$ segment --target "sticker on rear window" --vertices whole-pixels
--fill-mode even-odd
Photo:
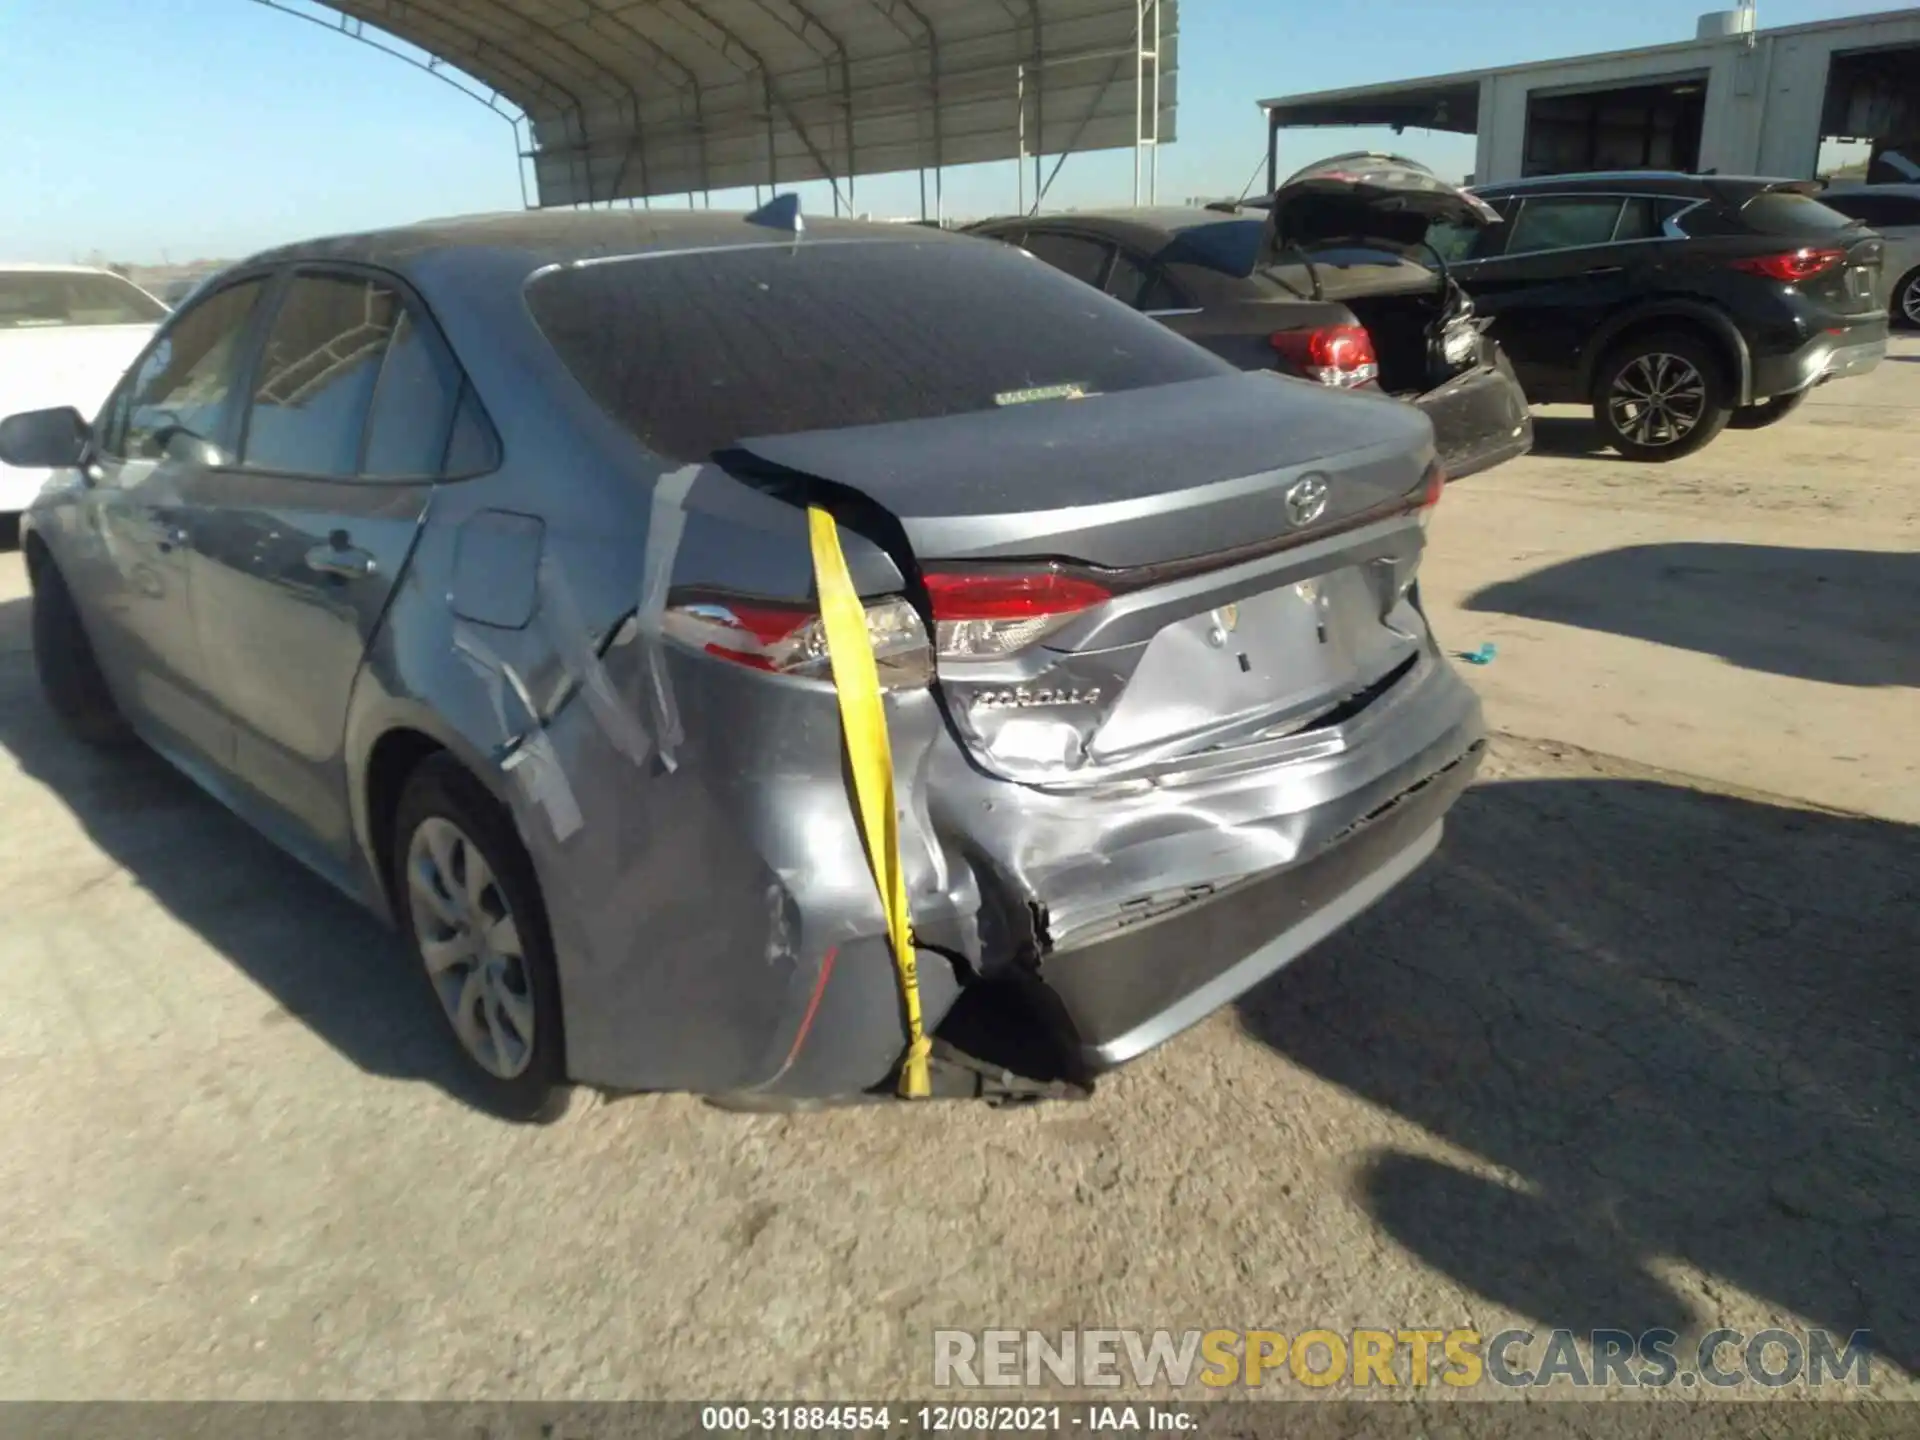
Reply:
[[[1085,398],[1088,393],[1083,384],[1072,383],[1050,386],[1036,387],[999,393],[993,397],[995,405],[1000,407],[1048,400]]]

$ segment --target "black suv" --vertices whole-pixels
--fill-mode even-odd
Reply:
[[[1607,443],[1630,460],[1665,461],[1699,450],[1730,422],[1745,429],[1769,424],[1794,410],[1816,384],[1873,369],[1885,354],[1889,318],[1881,295],[1882,239],[1819,201],[1817,182],[1644,172],[1552,176],[1475,188],[1507,222],[1493,227],[1434,225],[1426,236],[1456,280],[1469,291],[1534,403],[1590,403]]]

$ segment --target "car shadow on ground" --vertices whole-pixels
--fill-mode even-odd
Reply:
[[[370,914],[287,857],[143,746],[98,752],[69,737],[38,697],[28,645],[30,600],[0,600],[0,747],[28,777],[49,789],[79,821],[92,843],[179,921],[266,991],[287,1015],[304,1023],[349,1061],[371,1074],[430,1083],[475,1108],[486,1108],[398,938]]]
[[[1477,591],[1464,602],[1467,611],[1501,613],[1602,631],[1713,655],[1748,669],[1835,684],[1869,687],[1920,685],[1920,554],[1819,549],[1705,542],[1639,545],[1576,558]]]
[[[1561,458],[1607,460],[1625,463],[1610,447],[1602,437],[1598,428],[1589,417],[1549,416],[1535,415],[1533,454]]]
[[[1911,1371],[1920,1367],[1920,1010],[1920,828],[1805,811],[1634,779],[1575,778],[1483,782],[1459,802],[1438,858],[1383,905],[1240,1002],[1244,1029],[1277,1052],[1506,1173],[1500,1180],[1433,1156],[1389,1148],[1372,1153],[1357,1175],[1358,1198],[1394,1241],[1464,1286],[1549,1328],[1669,1329],[1696,1338],[1722,1313],[1710,1284],[1701,1295],[1662,1272],[1677,1260],[1841,1335],[1869,1329],[1875,1350]]]

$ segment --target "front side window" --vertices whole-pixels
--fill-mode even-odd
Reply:
[[[383,361],[402,314],[400,299],[393,289],[359,277],[299,276],[293,281],[275,315],[254,378],[254,390],[244,432],[242,462],[245,466],[324,478],[347,478],[357,473],[362,434]]]
[[[109,405],[100,443],[105,453],[132,459],[161,459],[174,432],[179,431],[212,443],[222,438],[229,401],[234,398],[240,344],[265,282],[252,279],[223,289],[182,310],[125,381]]]
[[[48,271],[0,271],[0,331],[115,325],[156,325],[168,316],[166,307],[131,283],[111,273]]]
[[[1621,217],[1623,202],[1619,197],[1558,197],[1526,200],[1513,224],[1506,252],[1508,256],[1608,244],[1614,239],[1616,227]]]
[[[656,454],[677,461],[702,460],[745,439],[988,411],[1038,392],[1114,393],[1235,373],[1232,367],[1160,325],[1009,247],[943,238],[739,247],[624,260],[552,272],[532,281],[526,293],[530,314],[563,364],[602,408]]]

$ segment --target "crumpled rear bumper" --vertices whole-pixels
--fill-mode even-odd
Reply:
[[[1082,1064],[1095,1071],[1122,1064],[1199,1022],[1337,931],[1390,892],[1432,854],[1440,842],[1444,815],[1477,772],[1485,741],[1478,739],[1347,825],[1321,848],[1292,866],[1244,881],[1198,905],[1085,948],[1049,956],[1042,977],[1072,1017],[1080,1042]]]

